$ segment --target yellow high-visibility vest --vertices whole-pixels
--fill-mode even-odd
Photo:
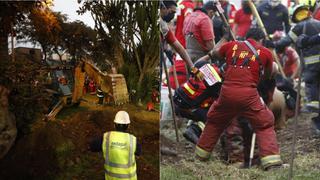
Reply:
[[[113,131],[104,133],[102,146],[103,154],[105,161],[104,167],[105,169],[105,180],[137,180],[136,167],[135,155],[136,147],[136,137],[128,133]]]

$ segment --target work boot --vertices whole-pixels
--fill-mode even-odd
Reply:
[[[290,167],[290,164],[276,164],[278,165],[273,165],[268,167],[263,170],[267,171],[271,171],[279,169],[285,169]]]
[[[201,130],[197,125],[193,124],[190,124],[192,125],[188,126],[186,130],[183,134],[183,135],[186,139],[194,144],[198,144],[197,143],[201,134]]]

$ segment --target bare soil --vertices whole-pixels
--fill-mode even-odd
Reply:
[[[88,150],[88,144],[94,138],[100,136],[106,131],[113,130],[113,119],[117,110],[125,110],[129,113],[132,122],[129,131],[135,135],[142,146],[142,156],[137,157],[137,171],[139,179],[157,179],[159,176],[159,112],[146,112],[143,107],[138,107],[130,104],[116,107],[106,106],[99,106],[87,103],[82,103],[80,107],[73,107],[64,109],[59,115],[55,121],[47,122],[40,120],[33,124],[31,133],[17,140],[16,144],[10,151],[6,157],[0,161],[0,179],[104,179],[103,158],[102,153],[93,153]]]

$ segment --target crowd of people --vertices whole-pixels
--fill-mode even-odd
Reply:
[[[195,144],[195,155],[202,160],[208,160],[219,138],[226,152],[226,160],[230,163],[241,162],[245,168],[250,164],[260,164],[264,170],[283,167],[275,131],[277,129],[284,128],[287,119],[294,116],[296,100],[301,104],[300,112],[317,113],[317,116],[312,118],[312,123],[316,133],[320,132],[319,98],[320,72],[320,13],[317,1],[301,1],[289,2],[285,6],[280,0],[254,1],[242,0],[240,9],[227,0],[209,1],[202,3],[198,1],[186,0],[178,1],[160,1],[161,61],[165,61],[169,54],[176,54],[170,57],[173,66],[179,65],[180,72],[181,61],[186,63],[185,72],[176,74],[183,77],[184,81],[179,81],[180,86],[175,86],[175,93],[173,97],[176,112],[179,116],[189,119],[187,127],[183,134],[186,139]],[[253,161],[249,157],[251,138],[253,134],[257,136],[257,149]],[[302,78],[304,84],[305,98],[299,99],[296,91],[298,78]],[[259,24],[261,19],[264,27]],[[214,79],[208,80],[208,75]],[[205,71],[206,67],[210,71]],[[258,16],[254,12],[258,12]]]

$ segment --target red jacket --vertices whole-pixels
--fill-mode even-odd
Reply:
[[[194,8],[194,3],[191,1],[193,0],[183,0],[183,1],[179,3],[177,14],[176,28],[175,35],[178,40],[183,46],[185,49],[186,45],[185,38],[184,39],[183,30],[183,24],[186,16],[187,16],[192,13]]]

